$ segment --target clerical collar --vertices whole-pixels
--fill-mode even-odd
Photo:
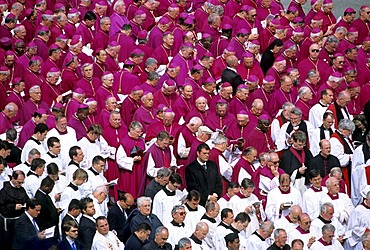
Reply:
[[[175,196],[176,192],[175,191],[171,191],[168,187],[167,185],[162,188],[162,189],[165,193],[167,196]]]
[[[194,209],[190,207],[186,202],[185,205],[188,209],[190,211],[198,211],[198,207],[197,207]]]
[[[224,198],[226,201],[230,201],[230,197],[231,198],[227,193],[220,198]]]
[[[339,194],[330,194],[329,192],[327,193],[329,197],[333,200],[335,200],[339,199]]]
[[[289,215],[289,214],[285,216],[286,220],[290,223],[293,223],[290,218]]]
[[[38,144],[39,145],[41,145],[41,142],[32,136],[30,139],[31,140]]]
[[[329,224],[333,221],[329,220],[325,220],[320,214],[318,218],[320,220],[325,224]]]
[[[68,186],[69,187],[73,189],[75,191],[79,190],[78,189],[78,188],[75,184],[71,182]]]
[[[204,219],[210,221],[212,223],[216,223],[216,220],[215,219],[208,216],[209,215],[204,214],[201,218],[201,220]]]
[[[261,241],[265,241],[265,240],[261,235],[260,236],[256,230],[253,234],[254,235],[256,235]]]
[[[46,153],[52,158],[58,158],[58,156],[54,155],[49,151]]]
[[[71,160],[68,165],[74,165],[78,167],[79,168],[80,168],[79,164],[72,160]]]
[[[223,222],[222,220],[218,226],[221,226],[227,229],[230,229],[231,227]]]
[[[306,234],[310,233],[310,230],[306,231],[304,231],[299,225],[296,229],[302,234]]]
[[[173,220],[170,222],[173,226],[178,227],[185,227],[184,223],[180,224],[176,222]]]
[[[361,204],[362,205],[367,209],[370,209],[370,205],[369,207],[365,202],[365,198]]]
[[[201,245],[202,243],[202,241],[197,238],[193,233],[190,237],[190,239],[192,239],[196,244]]]
[[[67,128],[64,132],[60,131],[56,126],[55,128],[60,135],[64,135],[68,133]]]
[[[27,174],[27,177],[34,175],[34,176],[39,177],[34,171],[30,170],[29,171]]]
[[[319,238],[321,239],[317,240],[325,246],[329,246],[332,245],[332,242],[328,243],[323,240],[323,238]]]
[[[246,198],[241,192],[240,190],[236,195],[242,199]]]
[[[97,176],[98,175],[100,174],[92,167],[90,167],[89,169],[92,173],[93,171],[93,174]]]
[[[91,143],[95,143],[95,139],[94,141],[92,140],[87,136],[86,135],[86,139]]]
[[[321,192],[322,191],[322,187],[318,188],[317,188],[312,185],[310,188],[315,192]]]
[[[290,194],[290,190],[291,190],[289,185],[289,189],[287,191],[283,191],[280,186],[278,186],[279,190],[280,190],[281,194]]]
[[[29,161],[25,161],[24,164],[29,167],[32,165],[29,163],[27,162]]]
[[[231,224],[229,227],[230,230],[234,232],[233,233],[239,234],[241,232],[238,230]]]

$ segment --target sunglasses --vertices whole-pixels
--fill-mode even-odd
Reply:
[[[319,49],[314,49],[312,50],[311,51],[311,52],[315,52],[318,53],[319,51]]]
[[[186,215],[186,212],[180,212],[179,215],[181,216]]]

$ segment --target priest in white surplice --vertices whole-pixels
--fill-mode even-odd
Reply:
[[[106,187],[104,186],[97,186],[89,196],[93,201],[95,210],[95,214],[93,216],[96,220],[99,216],[103,216],[106,217],[108,212],[108,209],[107,202],[105,202],[105,201],[108,196],[108,191]]]
[[[240,192],[238,193],[230,199],[229,206],[235,214],[239,214],[241,212],[245,212],[249,215],[251,220],[246,231],[247,236],[249,236],[255,231],[259,228],[260,223],[266,219],[266,216],[263,209],[262,202],[259,201],[256,195],[252,194],[255,188],[255,186],[251,179],[245,178],[241,184]]]
[[[235,182],[229,182],[228,185],[227,192],[217,201],[220,207],[220,211],[221,211],[225,208],[229,208],[230,207],[229,204],[231,198],[235,195],[240,192],[240,187],[239,183]],[[221,214],[217,217],[220,219]]]
[[[269,238],[273,232],[274,230],[274,226],[272,222],[268,221],[266,221],[261,224],[258,230],[255,231],[248,239],[246,244],[245,249],[251,250],[255,250],[266,249],[270,246]]]
[[[304,250],[308,250],[314,242],[314,241],[318,239],[315,229],[311,229],[311,220],[307,213],[302,213],[299,219],[298,223],[298,227],[290,232],[288,236],[288,242],[292,242],[295,239],[301,239],[304,243]]]
[[[355,206],[361,203],[362,201],[362,193],[370,187],[370,158],[366,163],[366,164],[359,165],[354,169],[352,169],[352,173],[351,180],[352,178],[351,185],[351,198],[352,202]]]
[[[33,160],[33,159],[40,158],[41,158],[41,156],[40,152],[35,148],[29,151],[27,160],[22,163],[18,165],[13,168],[13,172],[19,170],[20,170],[26,175],[30,169],[31,164]]]
[[[314,129],[312,135],[310,139],[310,149],[314,157],[315,156],[320,152],[320,144],[319,146],[320,141],[324,139],[329,140],[334,131],[333,132],[332,126],[334,122],[334,115],[329,111],[324,113],[322,123],[319,127]]]
[[[288,234],[298,226],[298,219],[301,214],[302,214],[302,210],[300,206],[298,205],[293,205],[288,215],[280,218],[274,222],[274,225],[276,229],[281,228],[285,229],[285,230],[287,233]]]
[[[366,136],[366,141],[356,148],[353,154],[352,163],[352,169],[354,169],[355,170],[358,165],[361,165],[366,163],[370,158],[370,131]]]
[[[302,205],[301,194],[299,190],[295,188],[291,185],[290,176],[287,174],[282,174],[279,178],[279,186],[269,192],[267,197],[266,212],[267,219],[273,222],[279,218],[288,214],[292,205]]]
[[[29,197],[29,198],[33,198],[35,196],[36,192],[40,187],[42,179],[43,179],[42,176],[44,172],[45,166],[45,161],[42,159],[34,159],[32,162],[31,167],[28,173],[25,173],[26,177],[24,181],[23,187]]]
[[[220,208],[217,202],[213,201],[209,201],[206,203],[205,210],[206,208],[206,213],[202,216],[201,221],[207,223],[209,230],[207,235],[205,239],[204,240],[210,249],[214,249],[214,244],[212,240],[216,230],[218,223],[216,219],[220,211]]]
[[[345,246],[348,246],[348,249],[354,249],[356,250],[363,249],[362,242],[361,244],[362,236],[367,232],[370,227],[370,190],[365,196],[362,203],[356,207],[349,218],[347,230],[350,232],[349,237],[345,243]]]
[[[175,205],[172,210],[171,212],[173,220],[167,224],[165,224],[165,227],[168,228],[169,232],[171,232],[167,241],[167,242],[171,244],[173,248],[177,245],[180,239],[185,237],[189,237],[191,234],[191,232],[188,232],[185,227],[184,222],[186,216],[187,216],[184,205]]]
[[[109,227],[108,220],[104,217],[98,217],[96,222],[96,226],[97,230],[94,237],[93,242],[91,249],[94,250],[108,249],[113,250],[124,250],[124,245],[113,232],[109,231]]]
[[[69,149],[73,146],[77,144],[76,133],[74,129],[68,126],[67,125],[67,119],[64,114],[59,114],[55,116],[56,121],[55,125],[57,126],[48,132],[47,139],[51,137],[57,137],[60,141],[61,148],[60,155],[62,165],[58,165],[61,171],[65,173],[67,165],[70,160],[69,153]]]
[[[195,228],[197,223],[198,223],[205,212],[205,208],[203,206],[199,205],[200,199],[200,193],[195,190],[191,190],[188,195],[186,201],[184,204],[187,215],[184,221],[185,226],[187,231],[189,232],[193,232]]]
[[[309,121],[312,125],[314,129],[319,127],[322,123],[323,114],[325,113],[330,103],[331,104],[333,100],[333,94],[332,90],[328,89],[326,89],[319,93],[317,93],[321,95],[321,98],[319,102],[313,106],[311,108],[309,112]]]
[[[32,136],[25,144],[23,148],[21,157],[21,161],[24,162],[27,160],[29,151],[30,151],[34,148],[36,148],[41,154],[42,155],[46,153],[46,149],[42,143],[45,139],[47,135],[48,131],[48,129],[47,125],[43,123],[38,123],[40,124],[37,124],[34,130],[34,132]]]
[[[46,164],[45,163],[46,166],[51,163],[53,163],[57,164],[60,171],[64,173],[66,168],[67,167],[63,165],[63,161],[61,156],[60,154],[61,150],[61,146],[60,141],[57,137],[49,137],[46,144],[47,148],[48,149],[46,153],[41,156],[41,158],[45,160]]]
[[[310,250],[334,250],[332,249],[339,250],[344,250],[344,249],[340,242],[336,239],[335,238],[335,233],[336,229],[333,225],[329,224],[327,224],[322,227],[321,231],[323,236],[316,241],[315,241],[310,248]]]
[[[334,217],[335,217],[345,226],[347,226],[350,216],[354,208],[350,199],[347,194],[343,193],[339,193],[339,182],[337,178],[333,177],[329,177],[326,182],[326,187],[327,185],[328,192],[326,195],[322,196],[320,203],[331,202],[334,206],[334,211],[335,209]]]
[[[204,240],[207,234],[209,229],[207,224],[204,222],[198,222],[196,225],[195,231],[194,232],[189,238],[191,242],[192,250],[210,250],[210,249]]]
[[[82,167],[81,164],[83,161],[85,156],[82,150],[79,146],[72,146],[69,150],[70,161],[67,166],[65,174],[66,176],[67,181],[70,182],[72,181],[73,173],[78,169]]]
[[[103,157],[98,155],[93,158],[92,163],[92,167],[86,170],[88,177],[87,181],[82,187],[86,196],[90,195],[96,187],[101,186],[107,185],[107,180],[103,174],[106,163],[106,161]]]

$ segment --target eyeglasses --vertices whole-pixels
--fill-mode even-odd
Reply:
[[[370,14],[370,10],[369,12],[366,13],[369,14]]]
[[[180,212],[179,215],[182,216],[188,214],[185,212]]]
[[[169,239],[167,238],[162,237],[162,241],[163,240],[165,241]]]
[[[301,222],[305,225],[311,224],[311,221],[306,221],[308,222]]]
[[[270,162],[275,165],[280,163],[280,161],[276,161],[274,162]]]
[[[337,63],[341,64],[344,64],[344,61],[340,61]]]
[[[255,17],[258,15],[256,14],[250,16]]]
[[[78,232],[78,229],[74,230],[70,230],[70,232],[74,232],[72,233]]]
[[[318,53],[319,51],[319,49],[314,49],[310,51],[313,52]]]

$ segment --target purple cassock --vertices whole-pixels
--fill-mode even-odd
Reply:
[[[310,58],[307,58],[303,60],[298,64],[297,68],[300,73],[300,81],[302,82],[304,81],[306,77],[308,72],[313,69],[314,69],[320,72],[320,74],[324,74],[322,73],[329,69],[330,66],[322,60],[319,59],[315,61]]]
[[[27,69],[29,64],[30,58],[26,53],[25,53],[16,60],[14,67],[14,77],[23,77],[23,73],[25,69]]]
[[[246,140],[248,136],[251,131],[247,129],[249,127],[247,126],[243,127],[241,126],[236,122],[231,125],[230,129],[227,130],[226,136],[231,140],[236,140],[243,137],[244,141]]]
[[[228,131],[233,123],[236,123],[236,119],[234,115],[229,113],[226,113],[226,115],[222,117],[219,116],[215,113],[217,112],[210,112],[207,117],[205,121],[204,125],[207,126],[214,131],[216,131],[216,129],[220,129],[222,130],[226,125],[226,130],[224,131]]]
[[[365,72],[363,73],[359,75],[358,74],[357,80],[360,85],[360,86],[364,86],[366,84],[370,82],[370,67],[366,67],[361,69]],[[361,89],[361,91],[360,94],[362,91]]]
[[[23,72],[23,76],[22,78],[25,82],[25,88],[24,93],[25,91],[26,96],[28,96],[29,90],[32,86],[39,85],[37,86],[42,86],[45,79],[41,74],[33,72],[27,67]]]
[[[57,100],[56,99],[59,95],[63,94],[62,93],[60,85],[54,85],[50,84],[46,79],[41,87],[42,91],[42,101],[46,103],[49,107],[52,107],[53,102]]]
[[[109,42],[114,41],[116,41],[120,46],[121,44],[121,48],[118,54],[118,58],[117,56],[119,62],[123,62],[127,60],[129,58],[130,54],[134,48],[135,46],[135,42],[132,38],[131,36],[128,36],[121,32],[110,38]]]
[[[130,94],[133,87],[136,86],[140,86],[141,84],[139,77],[133,74],[126,69],[122,69],[121,71],[114,73],[114,82],[112,88],[113,93],[126,95]]]
[[[231,179],[232,182],[236,182],[239,183],[239,174],[241,169],[244,169],[250,176],[254,176],[253,175],[256,170],[252,163],[251,165],[247,160],[242,157],[241,157],[237,163],[235,165],[233,169],[233,171]]]
[[[74,91],[75,90],[78,88],[80,88],[84,90],[86,99],[87,98],[95,98],[96,94],[96,90],[101,86],[101,80],[93,77],[93,78],[89,80],[85,78],[82,78],[78,81],[76,83],[74,87]]]
[[[264,75],[260,66],[255,62],[254,62],[252,67],[250,68],[246,68],[242,62],[237,66],[236,70],[243,80],[247,79],[250,75],[255,75],[259,80],[259,84],[261,87],[264,76]]]
[[[94,35],[92,29],[87,27],[84,22],[81,22],[76,31],[75,35],[80,35],[82,38],[82,44],[84,45],[88,44],[93,45],[94,39]]]
[[[57,37],[63,34],[64,34],[63,28],[62,28],[56,23],[51,27],[50,32],[50,37],[47,43],[49,47],[51,44],[55,43]]]
[[[260,176],[268,177],[268,178],[272,180],[275,177],[268,166],[263,166],[262,168],[258,168],[252,178],[253,183],[260,183]],[[260,193],[260,189],[259,188],[255,188],[254,194],[260,199],[265,199],[267,198],[267,194],[264,196],[263,197]],[[285,173],[285,171],[280,168],[278,168],[279,175],[281,175]]]
[[[7,94],[7,90],[3,83],[0,82],[0,110],[3,110],[6,104]]]
[[[260,51],[263,52],[266,50],[270,43],[270,39],[274,37],[274,35],[269,28],[266,28],[261,31],[261,32],[258,39],[260,43]]]
[[[80,13],[80,16],[83,17],[84,17],[87,11],[89,11],[89,7],[79,4],[77,8]]]
[[[158,65],[168,65],[170,56],[172,58],[175,54],[172,50],[172,48],[169,49],[165,48],[161,43],[159,46],[154,49],[152,56],[154,58],[158,61]]]
[[[8,117],[3,113],[5,112],[1,112],[0,115],[0,134],[2,134],[6,132],[9,128],[13,128],[13,126],[10,121]]]
[[[51,114],[47,117],[47,118],[45,122],[45,123],[48,127],[49,131],[54,128],[56,128],[56,122],[55,115]]]
[[[228,107],[228,111],[233,114],[236,115],[239,111],[243,110],[247,111],[248,109],[246,101],[243,101],[238,98],[239,97],[234,96],[231,101]]]
[[[87,136],[88,124],[86,118],[84,121],[80,121],[77,117],[76,114],[73,114],[71,118],[69,119],[67,124],[75,130],[77,140],[79,140]]]
[[[229,41],[227,37],[222,36],[217,39],[217,40],[212,42],[212,44],[210,48],[210,52],[216,57],[220,56],[227,47],[230,41]]]
[[[145,22],[143,22],[142,26],[145,30],[149,31],[154,27],[155,23],[155,17],[151,11],[144,5],[143,5],[139,7],[139,10],[143,10],[145,12],[146,16],[146,18]]]
[[[203,8],[197,8],[194,13],[195,19],[197,20],[196,31],[197,32],[198,32],[203,29],[204,26],[207,25],[208,21],[208,15],[204,10]]]
[[[159,26],[155,26],[150,32],[148,40],[148,45],[155,50],[157,48],[161,45],[162,45],[163,41],[162,39],[163,37],[164,32],[157,27]]]
[[[168,132],[170,135],[171,136],[175,138],[175,137],[180,129],[181,129],[181,127],[178,123],[174,122],[173,123],[172,125],[168,126],[164,126],[163,121],[159,121],[152,123],[148,128],[146,134],[145,141],[149,141],[153,139],[154,138],[156,138],[159,132],[164,131]]]
[[[194,65],[194,61],[195,61],[191,55],[190,58],[184,58],[181,54],[177,53],[173,58],[170,63],[176,63],[180,68],[181,69],[178,75],[175,79],[178,86],[182,86],[186,77],[188,76],[188,72],[192,69]]]
[[[219,157],[221,157],[227,162],[226,158],[225,157],[222,152],[218,149],[214,147],[210,150],[209,155],[209,160],[215,162],[217,166],[219,174],[220,172],[220,168]],[[226,193],[229,181],[224,178],[222,178],[222,193]]]
[[[172,106],[172,108],[175,113],[175,122],[178,122],[181,117],[185,118],[186,115],[189,114],[193,107],[193,105],[190,99],[185,99],[185,98],[181,93]]]
[[[215,76],[216,81],[217,80],[221,79],[222,71],[227,68],[226,59],[222,57],[222,55],[215,59],[215,61],[212,66],[212,70]],[[220,52],[223,53],[223,52],[224,51]]]
[[[327,82],[326,82],[322,84],[318,89],[317,93],[320,93],[324,90],[328,89],[332,91],[334,95],[333,101],[335,101],[337,98],[337,89],[334,89],[327,84]],[[319,102],[320,98],[320,94],[319,94],[316,96],[316,100],[315,103]]]
[[[346,50],[350,47],[354,47],[357,45],[354,43],[352,43],[345,38],[341,40],[338,45],[335,51],[344,55],[345,55]]]
[[[95,100],[97,101],[97,111],[99,114],[101,110],[105,107],[105,103],[108,97],[111,96],[113,96],[117,99],[115,100],[119,100],[118,96],[114,94],[112,90],[107,88],[106,86],[102,85],[97,89],[96,94]],[[123,107],[125,107],[124,105]]]
[[[230,40],[230,42],[228,46],[229,47],[233,47],[235,50],[235,56],[239,59],[237,60],[241,60],[244,58],[242,57],[243,53],[247,50],[246,49],[245,45],[241,43],[234,37]]]
[[[4,37],[12,38],[11,29],[10,30],[7,26],[3,25],[0,25],[0,39]]]
[[[129,21],[125,15],[121,15],[116,12],[112,12],[114,13],[110,16],[111,24],[109,34],[110,38],[111,37],[115,35],[121,31],[123,25],[129,23]]]
[[[79,60],[81,66],[82,65],[86,63],[90,63],[93,64],[94,62],[93,58],[90,56],[89,56],[82,52],[78,54],[74,54],[70,51],[68,50],[66,53],[65,59],[69,58],[69,54],[77,56]],[[66,61],[64,59],[63,64],[64,65],[66,65]],[[80,69],[80,68],[81,67],[77,68]]]
[[[311,9],[307,14],[305,18],[304,17],[304,21],[306,26],[310,25],[312,19],[316,16],[317,13],[318,12],[313,9]]]
[[[258,88],[258,89],[253,92],[253,93],[249,95],[249,98],[247,100],[248,106],[252,106],[251,105],[253,101],[253,100],[257,99],[261,99],[263,101],[265,109],[266,108],[268,107],[268,104],[271,98],[272,93],[270,93],[266,92],[263,88]]]
[[[272,0],[271,3],[271,8],[270,6],[271,14],[279,14],[283,11],[285,11],[283,4],[279,1],[279,2],[275,0]]]
[[[257,28],[258,32],[261,32],[263,29],[259,21],[252,22],[245,19],[233,19],[237,22],[235,25],[233,29],[233,35],[236,35],[237,31],[238,31],[244,28],[245,29],[250,33],[251,33],[253,28]]]
[[[298,17],[301,17],[304,21],[305,17],[305,13],[302,7],[303,6],[296,1],[294,0],[292,1],[291,1],[288,7],[288,9],[292,7],[295,7],[298,11]]]
[[[103,108],[100,112],[97,118],[97,123],[103,128],[104,128],[109,125],[110,111],[105,108]]]
[[[70,39],[75,35],[76,31],[76,29],[75,25],[70,22],[67,22],[66,26],[64,27],[65,35]]]
[[[69,68],[64,68],[62,71],[61,77],[62,79],[61,85],[61,89],[63,93],[70,90],[73,90],[76,83],[80,78],[77,73],[77,72]]]
[[[361,90],[359,95],[357,99],[358,101],[359,107],[360,105],[360,110],[363,110],[365,106],[365,104],[369,101],[370,91],[370,81],[361,87]],[[368,75],[370,75],[370,71],[369,69]]]
[[[191,145],[190,150],[188,156],[186,165],[187,165],[191,163],[195,160],[197,159],[197,147],[201,144],[205,142],[199,141],[196,137],[195,139]]]
[[[42,66],[41,71],[41,75],[46,78],[47,73],[48,73],[51,68],[55,68],[59,69],[60,72],[61,70],[61,62],[59,61],[54,61],[49,57],[48,57]]]
[[[122,120],[128,128],[133,119],[134,114],[139,107],[140,107],[140,103],[137,101],[136,101],[129,96],[128,95],[122,103],[121,107],[125,107],[123,108],[121,108],[121,114]]]
[[[142,26],[138,24],[133,20],[130,20],[129,23],[132,27],[131,37],[135,40],[136,40],[139,32],[143,30]]]
[[[164,104],[166,107],[171,108],[172,108],[175,102],[178,97],[178,94],[175,92],[170,95],[166,95],[161,91],[163,90],[159,89],[153,94],[154,100],[154,106],[156,107],[160,104]]]
[[[213,99],[208,103],[209,109],[209,111],[214,112],[216,111],[216,105],[219,100],[222,99],[228,103],[229,104],[231,102],[232,98],[228,99],[223,98],[220,94],[219,92],[218,94],[211,98]]]
[[[321,9],[317,14],[318,18],[323,20],[322,22],[322,26],[321,28],[324,34],[325,34],[329,26],[333,24],[336,24],[336,18],[332,12],[331,12],[328,14],[324,13]]]
[[[358,36],[357,41],[356,39],[357,44],[362,44],[363,40],[369,35],[370,29],[370,23],[369,21],[367,22],[362,21],[360,18],[358,18],[352,22],[351,27],[354,27],[358,32]]]
[[[179,51],[183,42],[183,35],[185,31],[180,26],[176,26],[172,33],[173,33],[174,37],[174,43],[172,47],[173,51],[175,52]],[[198,26],[198,23],[197,24]],[[161,41],[162,43],[162,40]]]
[[[76,100],[76,99],[72,97],[68,102],[65,109],[65,112],[67,119],[68,120],[72,118],[72,114],[73,116],[77,111],[80,104],[81,103]]]
[[[96,77],[100,79],[103,74],[103,73],[107,71],[106,66],[106,64],[105,63],[101,63],[97,61],[93,64],[93,77]]]
[[[184,121],[185,119],[185,123],[188,123],[192,117],[199,117],[202,121],[204,123],[208,115],[208,112],[203,112],[199,111],[196,107],[193,107],[191,111],[186,115]]]
[[[138,10],[139,6],[133,3],[128,4],[126,3],[127,8],[126,11],[126,15],[129,20],[133,19],[135,12]]]
[[[12,118],[11,119],[11,123],[15,123],[19,121],[20,117],[21,111],[22,110],[25,103],[25,102],[22,96],[18,93],[13,90],[6,99],[6,101],[5,103],[7,104],[11,102],[15,103],[17,105],[18,109],[17,115]]]
[[[245,142],[244,147],[253,146],[256,148],[258,155],[259,155],[263,152],[269,152],[270,150],[274,150],[275,148],[274,142],[273,142],[271,137],[270,132],[264,133],[259,129],[256,126],[249,134]]]
[[[17,146],[21,148],[23,148],[26,142],[30,139],[34,132],[34,130],[36,126],[36,124],[33,119],[29,119],[24,125],[22,128],[21,132],[20,132]]]
[[[124,190],[132,194],[134,198],[138,198],[143,194],[139,192],[140,183],[142,182],[144,169],[143,162],[144,160],[142,155],[142,160],[134,162],[134,164],[131,171],[123,169],[119,169],[119,173],[118,190]],[[145,149],[145,143],[142,138],[136,139],[129,136],[131,135],[126,135],[123,139],[121,144],[127,156],[130,157],[132,150],[136,147],[140,148],[143,152]]]
[[[275,90],[275,91],[272,95],[270,100],[269,103],[267,111],[268,111],[271,117],[275,117],[277,113],[284,103],[287,102],[295,103],[297,97],[297,93],[292,90],[289,93],[285,92],[280,88],[281,89]]]
[[[339,21],[340,22],[337,22],[333,29],[334,31],[339,27],[344,27],[348,30],[351,26],[351,23],[346,22],[342,17]]]
[[[49,48],[46,43],[46,42],[41,39],[42,38],[37,37],[33,39],[33,42],[36,44],[37,48],[37,55],[41,57],[44,62],[48,57],[48,52]]]
[[[271,67],[266,73],[266,76],[270,76],[274,78],[275,82],[275,87],[274,85],[275,90],[279,89],[280,87],[280,80],[283,75],[282,73],[278,72],[275,68]]]
[[[300,52],[298,58],[298,62],[302,62],[301,61],[308,58],[309,56],[309,48],[314,42],[308,37],[301,42]]]
[[[40,101],[39,103],[34,103],[30,98],[25,104],[22,109],[20,118],[19,125],[23,125],[29,120],[30,120],[34,113],[39,109],[43,109],[48,111],[51,108],[44,102]],[[27,140],[29,139],[28,137]]]
[[[25,18],[21,23],[23,26],[24,24],[26,31],[27,29],[26,35],[23,40],[24,40],[25,44],[27,44],[33,39],[35,32],[36,27],[35,22],[31,22],[28,18]]]
[[[203,33],[207,33],[212,36],[212,41],[214,41],[218,40],[218,39],[221,35],[220,30],[218,29],[216,29],[212,27],[208,24],[206,24],[201,31]]]
[[[230,17],[234,17],[234,15],[238,13],[242,7],[241,2],[233,1],[228,1],[225,7],[224,15]]]
[[[149,109],[144,107],[145,106],[140,106],[136,111],[134,114],[133,119],[134,120],[140,122],[143,126],[143,131],[145,134],[147,130],[149,126],[149,125],[156,121],[156,117],[155,119],[156,114],[155,110],[153,108]]]
[[[99,28],[99,29],[96,33],[94,38],[94,42],[91,48],[94,50],[92,51],[94,51],[100,48],[100,49],[104,49],[107,48],[108,43],[109,39],[109,33],[104,31]]]
[[[143,91],[144,92],[149,92],[153,93],[157,91],[157,89],[152,85],[146,82],[144,82],[144,83],[140,85],[140,87]]]
[[[366,52],[363,48],[364,47],[360,47],[358,50],[358,53],[356,59],[357,63],[364,69],[366,68],[366,65],[367,57],[370,56],[370,52]],[[369,38],[366,39],[369,41],[370,41],[370,35]],[[357,81],[359,81],[358,79]]]
[[[119,68],[118,60],[114,58],[109,54],[107,52],[107,56],[105,64],[106,66],[106,70],[112,72],[112,73],[116,73],[116,72],[120,71],[120,66]]]
[[[332,73],[333,74],[334,72],[338,72],[343,75],[343,69],[338,69],[333,66],[330,67],[326,70],[324,72],[320,71],[320,78],[322,82],[326,82]]]

